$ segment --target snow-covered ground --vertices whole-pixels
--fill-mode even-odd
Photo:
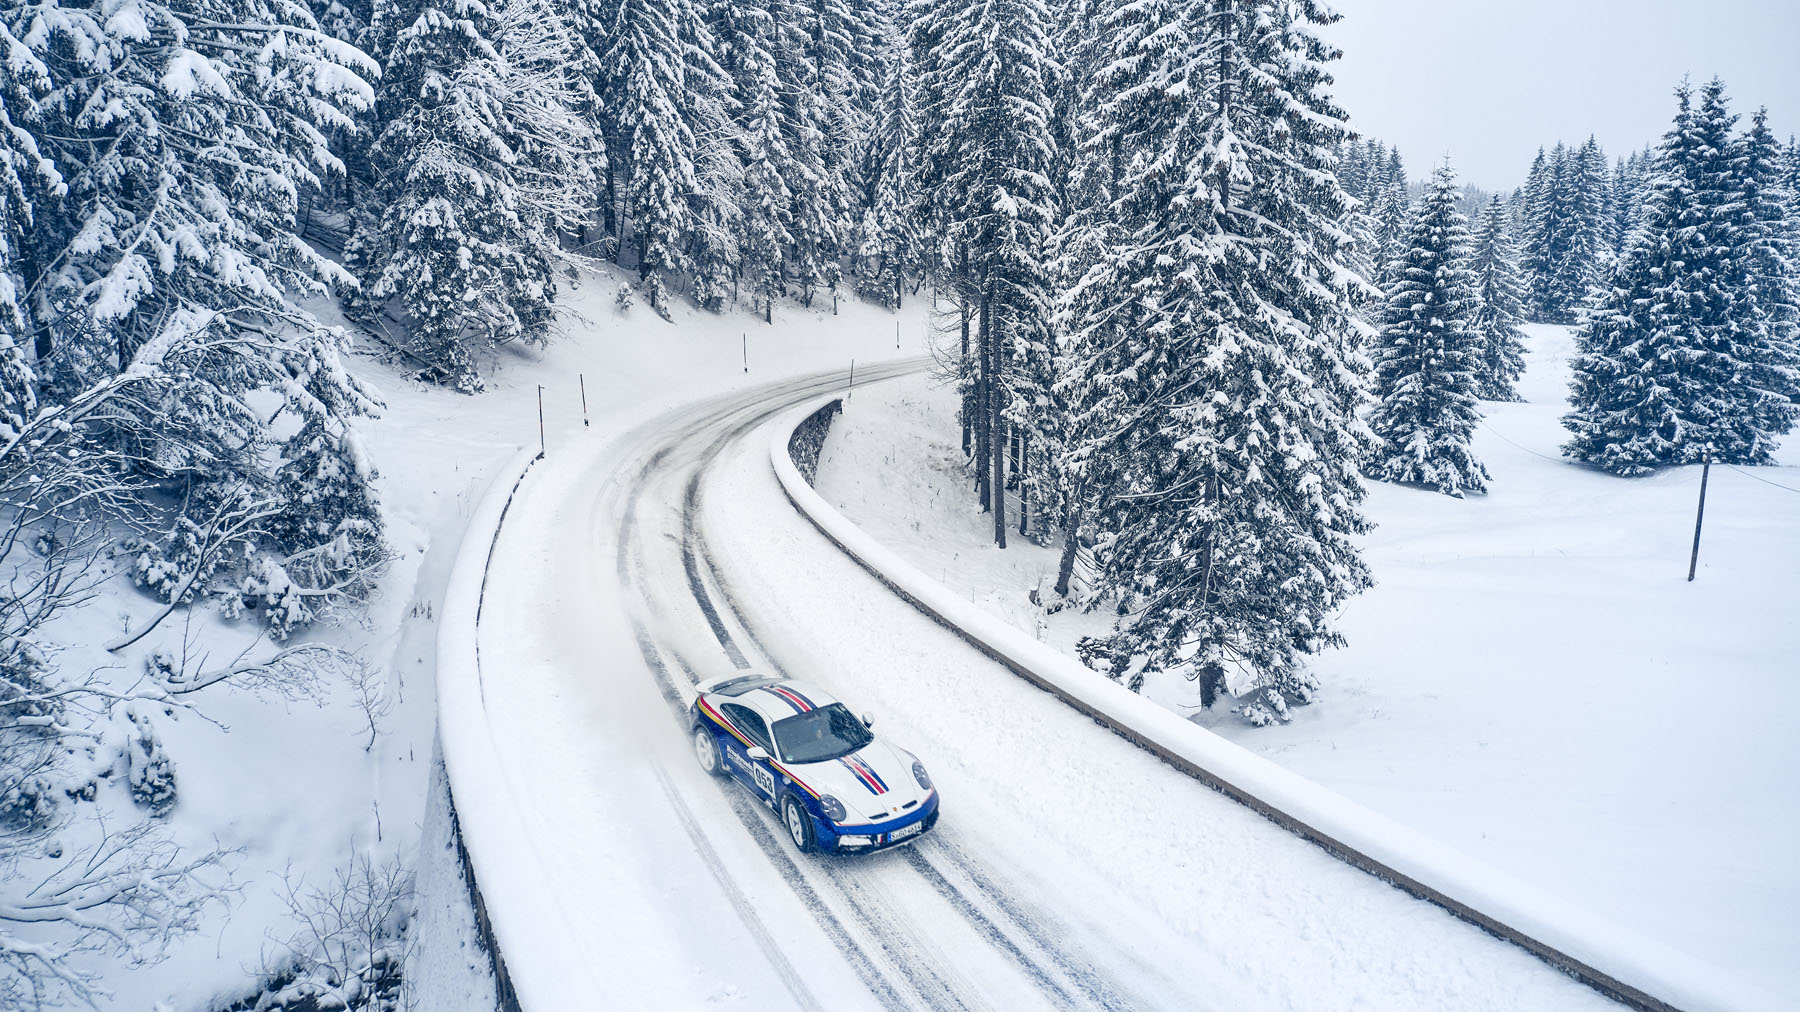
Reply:
[[[1444,1009],[1607,1008],[1607,1000],[1518,949],[1345,865],[1173,769],[1017,678],[906,604],[839,551],[792,508],[769,468],[770,413],[817,398],[835,379],[700,400],[623,435],[558,442],[518,487],[486,571],[477,669],[442,657],[442,734],[465,831],[504,952],[527,1009],[575,1008],[604,993],[609,1008],[946,1008]],[[799,857],[745,793],[705,777],[691,756],[680,700],[697,679],[744,668],[783,671],[827,687],[875,713],[877,733],[918,751],[941,785],[947,809],[935,833],[910,848],[864,858]]]
[[[1189,684],[1175,677],[1150,683],[1152,697],[1273,760],[1498,867],[1790,997],[1800,998],[1800,971],[1788,957],[1800,944],[1800,874],[1790,842],[1800,827],[1800,746],[1786,728],[1800,692],[1800,494],[1771,484],[1800,487],[1800,449],[1783,450],[1781,468],[1713,469],[1698,578],[1684,582],[1700,469],[1682,468],[1628,482],[1558,460],[1570,337],[1563,328],[1535,327],[1521,404],[1491,404],[1475,448],[1494,475],[1491,494],[1461,501],[1409,488],[1373,484],[1367,512],[1380,525],[1364,542],[1378,586],[1348,604],[1339,619],[1352,645],[1316,662],[1326,691],[1287,726],[1252,730],[1228,714],[1201,712]],[[852,398],[826,445],[818,480],[819,493],[905,557],[973,600],[1060,648],[1109,625],[1105,613],[1043,615],[1025,595],[1055,578],[1055,552],[1017,539],[1004,553],[991,546],[991,519],[977,512],[958,451],[954,394],[921,378],[870,388]]]
[[[415,382],[363,352],[354,355],[353,370],[377,388],[387,408],[364,428],[397,558],[363,624],[308,634],[352,648],[378,672],[379,732],[371,748],[365,713],[350,685],[328,682],[324,702],[272,700],[220,685],[197,695],[192,710],[152,716],[178,777],[179,802],[161,820],[175,838],[191,848],[225,847],[234,890],[209,909],[199,932],[182,938],[161,961],[139,966],[110,951],[94,952],[91,965],[103,973],[109,1012],[204,1012],[251,992],[265,956],[294,932],[282,880],[321,886],[354,855],[413,862],[427,817],[435,725],[435,636],[445,582],[465,527],[492,474],[518,449],[539,441],[538,386],[550,445],[607,436],[686,400],[791,374],[921,352],[926,319],[922,302],[896,314],[848,299],[834,316],[828,296],[811,309],[778,306],[774,327],[744,314],[715,315],[676,304],[673,323],[661,320],[642,302],[621,313],[613,302],[623,276],[608,271],[571,292],[564,336],[546,348],[504,350],[489,372],[488,391],[471,398]],[[125,627],[138,629],[159,605],[120,577],[46,632],[63,647],[54,660],[66,673],[108,668],[115,683],[131,683],[153,650],[178,650],[184,632],[217,663],[255,638],[254,622],[224,622],[209,604],[187,621],[178,613],[140,643],[115,655],[101,648]],[[460,885],[434,849],[422,903],[455,902]],[[456,936],[457,915],[426,911],[434,939]],[[441,815],[425,829],[441,849]],[[441,985],[433,994],[433,1012],[456,1012],[442,1003]],[[432,968],[463,958],[439,953]],[[582,382],[592,427],[582,421]],[[475,1009],[481,1000],[464,989],[458,993]],[[330,306],[314,306],[330,322]]]

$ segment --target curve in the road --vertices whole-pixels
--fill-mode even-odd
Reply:
[[[888,1008],[961,1009],[992,1007],[990,999],[957,968],[956,961],[932,952],[926,931],[897,919],[892,895],[871,892],[870,877],[854,859],[822,858],[811,876],[797,865],[757,804],[726,785],[731,808],[750,835],[818,919],[821,928],[840,945],[873,995]],[[677,546],[689,600],[726,659],[736,668],[782,669],[754,635],[742,611],[727,593],[698,525],[703,474],[722,452],[773,417],[817,394],[794,392],[752,408],[730,407],[684,427],[670,442],[651,451],[630,486],[618,538],[618,572],[630,587],[643,588],[644,557],[664,539],[645,537],[653,522],[642,515],[645,491],[659,471],[674,461],[688,473],[680,486]],[[1055,942],[1021,903],[1009,897],[964,854],[955,854],[948,869],[935,861],[935,840],[905,850],[896,866],[916,877],[923,890],[937,896],[995,951],[999,962],[1015,967],[1030,988],[1055,1008],[1116,1010],[1134,1007],[1094,968]],[[643,618],[634,618],[639,646],[679,727],[685,731],[686,701],[701,677],[680,644],[658,643]],[[716,433],[698,453],[678,454],[677,446],[710,428]],[[634,603],[669,622],[666,605],[649,592]],[[869,381],[906,373],[917,367],[877,367]],[[952,877],[970,882],[972,893],[957,884]],[[915,892],[914,883],[903,882],[899,888]],[[830,902],[821,896],[821,886],[830,889]],[[867,936],[873,946],[858,942],[857,935]]]

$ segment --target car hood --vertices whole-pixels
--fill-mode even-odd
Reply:
[[[847,807],[851,821],[883,821],[899,817],[915,809],[931,793],[919,786],[912,772],[913,756],[877,740],[860,750],[840,759],[790,766],[793,772],[818,794],[834,796]]]

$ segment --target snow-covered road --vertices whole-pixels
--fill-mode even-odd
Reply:
[[[834,372],[716,397],[666,415],[619,438],[556,447],[514,499],[488,572],[481,623],[478,726],[494,789],[456,799],[476,853],[482,888],[524,1007],[684,1008],[723,1002],[745,1008],[1585,1009],[1608,1002],[1522,952],[1352,869],[1188,778],[1015,677],[890,593],[796,515],[767,468],[765,425],[792,406],[846,382]],[[748,666],[810,678],[877,715],[876,730],[922,755],[946,797],[939,831],[914,847],[857,859],[798,856],[747,794],[701,774],[688,751],[680,705],[694,681]],[[859,383],[921,367],[913,363],[863,369]]]

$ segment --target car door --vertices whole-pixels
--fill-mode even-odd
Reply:
[[[775,778],[769,762],[750,759],[745,746],[732,736],[728,742],[725,763],[733,775],[769,803],[774,803]],[[772,750],[771,738],[766,724],[761,716],[747,706],[727,703],[721,709],[725,716],[754,743],[766,750]]]

